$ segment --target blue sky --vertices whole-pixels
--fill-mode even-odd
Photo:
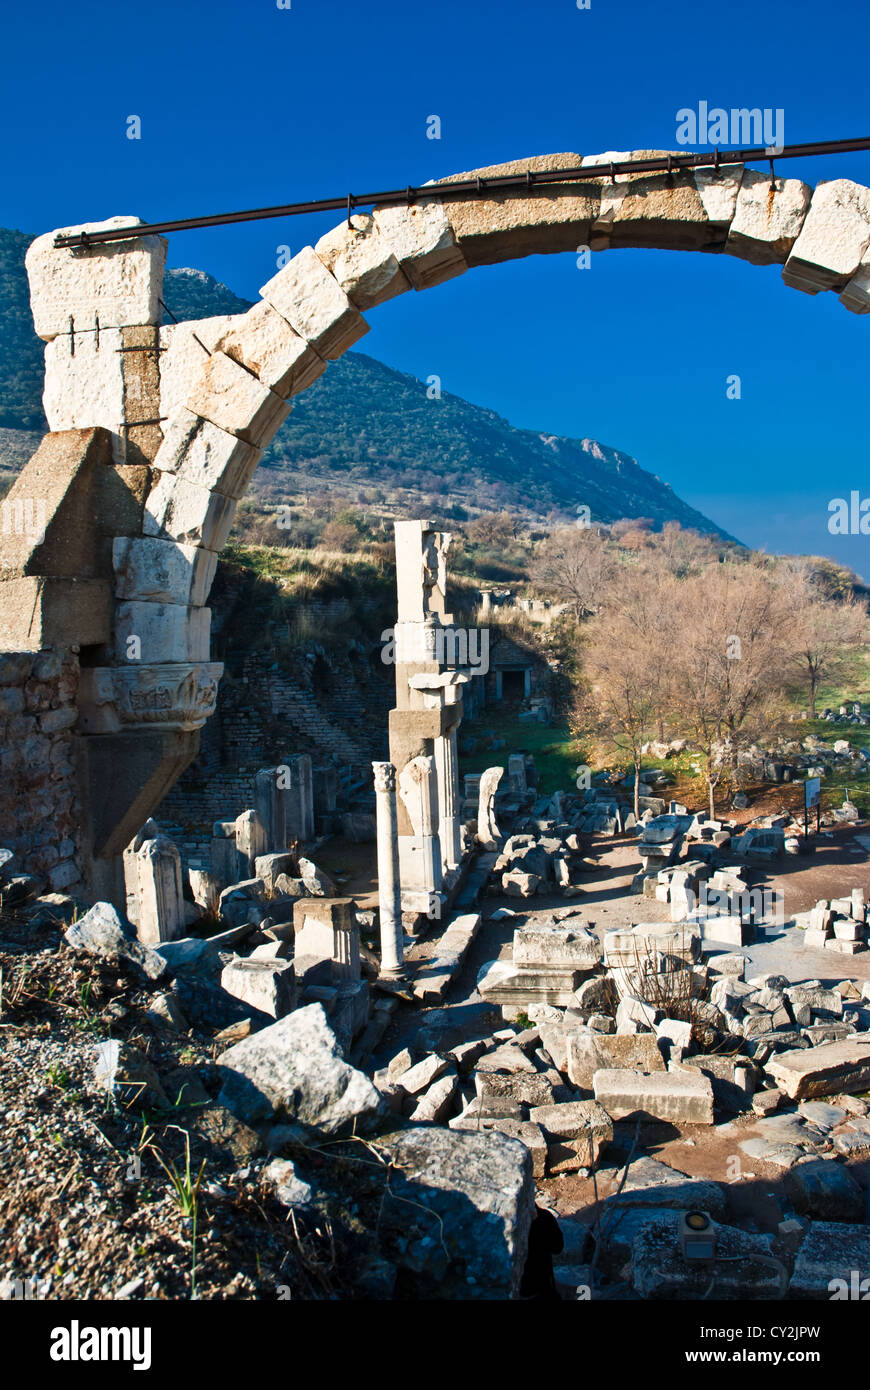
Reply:
[[[0,223],[32,232],[128,212],[150,220],[397,186],[534,153],[675,146],[676,112],[699,104],[783,108],[787,143],[870,135],[865,96],[870,12],[860,0],[818,6],[796,0],[710,6],[595,0],[583,11],[572,0],[367,0],[291,0],[290,10],[264,0],[73,6],[46,0],[39,5],[8,7],[4,20],[4,81],[0,94]],[[541,257],[478,270],[425,295],[406,295],[373,312],[361,349],[421,378],[437,372],[445,389],[498,411],[520,426],[600,440],[625,450],[739,538],[768,550],[827,553],[870,577],[870,537],[834,537],[827,530],[828,501],[857,489],[868,496],[866,408],[870,317],[850,315],[831,294],[810,297],[784,287],[777,268],[756,268],[729,257],[618,250],[594,256],[591,270],[579,271],[573,256]],[[309,243],[337,219],[330,215],[173,235],[169,264],[200,266],[250,298],[274,271],[277,246]],[[809,181],[847,176],[870,185],[870,153],[784,163],[781,170]],[[742,399],[726,400],[726,377],[741,376]],[[441,116],[442,139],[426,139],[427,116]],[[126,119],[141,116],[142,140],[126,139]]]

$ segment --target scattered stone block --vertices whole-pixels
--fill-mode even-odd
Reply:
[[[296,1011],[228,1049],[216,1061],[223,1083],[219,1102],[246,1123],[255,1125],[271,1118],[299,1124],[331,1137],[349,1131],[366,1132],[382,1114],[381,1096],[368,1078],[345,1062],[321,1004],[312,1004]]]
[[[786,1194],[797,1212],[801,1215],[823,1222],[862,1223],[865,1211],[865,1197],[863,1191],[846,1168],[833,1159],[809,1158],[796,1164],[786,1173],[783,1181]]]
[[[92,955],[107,958],[115,957],[136,967],[150,980],[157,980],[166,970],[166,962],[161,954],[128,935],[115,908],[107,902],[98,902],[75,923],[64,932],[64,940],[73,950],[83,950]]]
[[[809,1049],[797,1049],[780,1053],[766,1063],[768,1072],[793,1101],[845,1092],[860,1092],[870,1089],[870,1032],[855,1035],[839,1041],[821,1044]]]
[[[753,1257],[761,1255],[769,1262],[771,1255],[769,1239],[733,1227],[716,1224],[716,1258],[713,1262],[685,1260],[679,1241],[677,1224],[664,1217],[644,1225],[633,1240],[631,1258],[632,1287],[641,1298],[676,1300],[702,1299],[713,1278],[717,1300],[776,1299],[783,1296],[782,1280],[774,1267]]]
[[[226,965],[221,974],[221,986],[231,995],[252,1008],[277,1020],[292,1011],[296,1003],[296,990],[294,966],[292,962],[248,959],[238,959]]]
[[[400,1262],[426,1282],[419,1292],[439,1299],[510,1298],[517,1294],[526,1256],[528,1233],[535,1205],[531,1155],[523,1144],[497,1133],[470,1133],[430,1126],[412,1128],[375,1141],[378,1152],[392,1167],[389,1191],[380,1214],[388,1246],[392,1228],[401,1242]],[[439,1233],[449,1254],[440,1253]]]
[[[714,1124],[713,1091],[709,1078],[702,1073],[694,1073],[687,1071],[645,1074],[635,1070],[612,1068],[596,1071],[593,1078],[595,1097],[614,1120],[634,1114],[678,1124]]]
[[[798,1250],[788,1291],[789,1298],[818,1300],[861,1299],[866,1293],[866,1285],[861,1286],[870,1267],[870,1228],[866,1225],[849,1225],[838,1222],[814,1221],[810,1226]]]
[[[587,1091],[593,1090],[595,1074],[599,1071],[614,1069],[620,1071],[635,1067],[638,1072],[665,1072],[665,1065],[654,1035],[606,1035],[588,1032],[569,1034],[567,1038],[566,1070],[571,1083]]]
[[[446,1058],[436,1055],[432,1055],[405,1070],[399,1079],[403,1090],[409,1095],[417,1095],[422,1093],[437,1080],[450,1070],[450,1063]]]
[[[455,1108],[459,1090],[459,1079],[456,1071],[452,1070],[442,1076],[426,1089],[411,1112],[411,1120],[415,1123],[441,1123],[450,1115]]]

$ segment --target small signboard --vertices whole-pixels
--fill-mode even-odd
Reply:
[[[809,808],[816,807],[816,825],[817,833],[820,829],[820,803],[821,777],[806,778],[805,785],[805,836],[809,834]]]

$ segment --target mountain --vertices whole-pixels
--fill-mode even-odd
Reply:
[[[341,358],[301,397],[265,455],[255,480],[255,495],[272,501],[301,493],[330,493],[340,502],[388,503],[404,511],[427,506],[459,519],[480,510],[509,510],[533,520],[558,512],[574,515],[578,506],[589,506],[593,519],[608,522],[631,517],[649,517],[657,527],[669,520],[730,539],[711,521],[676,496],[668,484],[646,471],[628,454],[594,440],[569,438],[516,428],[498,414],[447,393],[432,400],[422,382],[357,351]],[[32,237],[0,228],[0,320],[5,328],[0,346],[0,470],[17,473],[45,422],[41,409],[42,345],[33,331],[23,257]],[[251,305],[203,271],[186,268],[167,271],[163,300],[178,321],[243,311]]]

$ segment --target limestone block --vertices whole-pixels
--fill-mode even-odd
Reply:
[[[286,401],[261,383],[256,377],[222,352],[216,351],[208,359],[190,390],[185,403],[189,410],[250,444],[259,445],[269,442],[291,409]]]
[[[591,225],[600,208],[600,191],[598,183],[550,184],[534,189],[505,192],[459,201],[446,201],[444,208],[468,266],[494,263],[530,254],[572,251],[587,243]],[[535,171],[579,167],[582,161],[578,153],[557,154],[531,157],[452,176],[443,183],[476,177],[488,178]]]
[[[146,500],[143,528],[145,535],[175,540],[216,552],[223,547],[231,529],[236,509],[235,500],[199,486],[173,474],[161,474]]]
[[[154,460],[154,467],[164,473],[175,473],[191,484],[236,499],[244,495],[261,455],[260,450],[184,408],[179,408],[165,424],[163,443]]]
[[[262,301],[253,306],[245,315],[234,318],[218,344],[219,350],[257,376],[264,385],[283,398],[302,392],[323,374],[327,364],[308,342],[297,334],[287,321],[266,302]]]
[[[213,580],[217,563],[217,553],[191,545],[183,545],[165,539],[117,537],[113,544],[113,562],[116,578],[115,594],[119,600],[139,600],[197,606],[205,605]]]
[[[837,1041],[823,1043],[809,1049],[794,1049],[777,1054],[768,1062],[766,1070],[793,1101],[839,1093],[860,1093],[870,1088],[870,1033],[866,1032]]]
[[[159,330],[160,364],[160,417],[168,418],[185,405],[191,390],[195,385],[210,354],[214,352],[220,340],[231,326],[245,315],[219,315],[193,321],[162,325]]]
[[[669,176],[665,173],[617,174],[613,181],[604,173],[600,187],[600,207],[590,232],[590,245],[593,250],[615,247],[652,247],[694,250],[721,246],[725,238],[723,222],[709,218],[705,202],[721,215],[723,204],[721,186],[714,192],[711,184],[704,187],[704,197],[691,169],[681,169]],[[583,165],[602,165],[663,156],[669,152],[660,150],[639,150],[630,152],[608,152],[583,158]],[[725,198],[730,200],[731,188],[726,184]],[[734,176],[718,175],[720,181]]]
[[[445,209],[439,201],[428,200],[414,205],[375,209],[374,220],[379,232],[388,240],[405,275],[415,289],[420,290],[435,286],[464,272],[468,266],[459,247]]]
[[[291,1012],[295,1006],[296,996],[294,967],[292,962],[237,959],[227,964],[221,974],[221,988],[251,1007],[276,1019],[280,1018]]]
[[[110,638],[112,611],[111,591],[109,582],[99,579],[25,577],[4,580],[0,586],[0,650],[13,652],[38,651],[51,647],[97,645],[107,642]]]
[[[320,1004],[312,1004],[295,1012],[238,1043],[220,1056],[217,1063],[223,1081],[220,1102],[246,1123],[255,1124],[267,1119],[303,1124],[328,1137],[347,1132],[362,1132],[371,1128],[382,1112],[381,1097],[367,1076],[348,1065],[341,1056],[339,1044]]]
[[[808,214],[783,270],[785,284],[813,295],[821,290],[842,289],[859,268],[864,253],[870,244],[870,190],[850,180],[840,179],[820,183],[813,192]]]
[[[333,959],[336,953],[336,934],[351,932],[351,917],[352,899],[333,897],[328,898],[308,897],[294,903],[294,922],[296,955],[324,959]]]
[[[210,646],[210,609],[174,604],[134,601],[121,602],[116,606],[114,629],[114,649],[121,660],[140,661],[145,665],[160,663],[208,662]]]
[[[562,926],[545,927],[541,926],[531,926],[520,928],[514,933],[513,960],[515,965],[533,966],[539,963],[547,967],[560,968],[576,971],[592,970],[600,961],[602,952],[598,939],[582,925],[578,927]]]
[[[632,1067],[644,1072],[665,1071],[665,1065],[655,1037],[650,1033],[635,1035],[610,1035],[591,1033],[569,1033],[566,1044],[568,1077],[572,1083],[587,1091],[592,1089],[595,1072],[604,1069],[624,1070]]]
[[[31,574],[62,576],[96,576],[101,561],[94,535],[94,501],[100,495],[99,480],[115,483],[111,436],[105,429],[88,429],[46,434],[0,504],[2,523],[2,546],[0,550],[0,575],[6,579]],[[113,521],[118,507],[111,507]]]
[[[336,359],[368,331],[368,326],[356,307],[311,247],[306,247],[261,288],[262,298],[276,310],[322,359]]]
[[[118,437],[126,417],[123,365],[124,355],[120,352],[121,334],[120,329],[105,329],[98,336],[91,332],[60,336],[49,342],[45,349],[45,373],[43,405],[50,430],[56,431],[102,426]],[[132,418],[136,419],[136,402],[131,402]]]
[[[728,253],[758,265],[786,262],[802,227],[810,204],[812,189],[800,180],[775,178],[773,190],[768,174],[746,168],[737,198],[736,207],[725,248]]]
[[[843,289],[839,297],[841,303],[849,310],[856,313],[865,313],[870,311],[870,249],[864,253],[858,269]]]
[[[71,317],[83,327],[93,327],[96,316],[103,328],[159,323],[160,312],[158,301],[162,286],[167,243],[163,237],[147,237],[86,248],[55,248],[54,241],[58,233],[67,234],[142,224],[139,218],[126,216],[64,228],[37,237],[30,245],[25,258],[35,330],[46,341],[69,330]]]
[[[727,229],[731,224],[734,217],[743,175],[743,166],[730,166],[717,171],[706,169],[696,169],[692,171],[694,183],[700,195],[704,212],[710,222]]]
[[[315,252],[356,307],[363,312],[409,290],[411,286],[400,266],[390,243],[379,231],[371,214],[352,215],[350,228],[345,221],[316,242]]]
[[[648,1074],[633,1070],[617,1069],[605,1069],[594,1072],[593,1083],[595,1097],[612,1119],[618,1120],[634,1113],[677,1124],[714,1124],[713,1091],[710,1079],[700,1071],[659,1072]]]

